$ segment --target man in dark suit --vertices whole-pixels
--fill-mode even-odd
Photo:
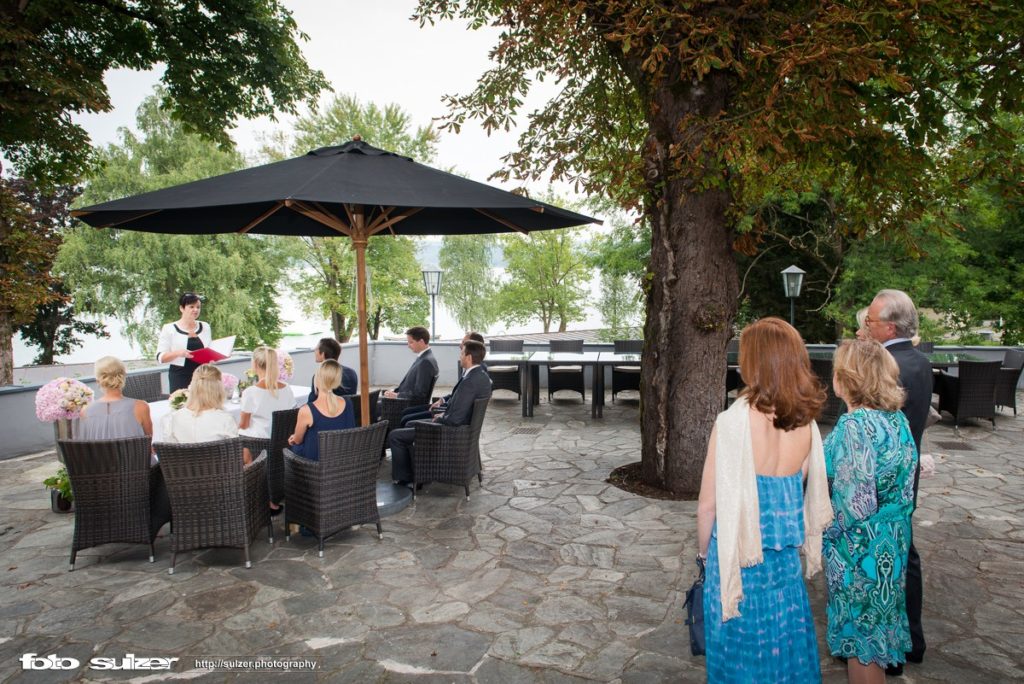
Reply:
[[[460,350],[458,362],[458,379],[451,393],[435,401],[431,405],[423,404],[410,406],[402,414],[399,426],[404,427],[410,422],[417,420],[429,420],[435,412],[443,412],[462,379],[465,370],[462,365],[462,355]],[[461,342],[460,346],[469,340],[474,340],[484,344],[485,340],[481,334],[476,332],[467,332]],[[486,364],[480,364],[484,371],[487,371]]]
[[[870,336],[883,344],[897,362],[900,382],[906,394],[903,411],[907,418],[914,442],[920,456],[922,437],[929,412],[933,386],[933,375],[929,358],[913,346],[911,339],[917,332],[919,322],[917,311],[910,297],[904,291],[887,289],[877,294],[868,309],[866,324]],[[923,601],[923,584],[919,555],[911,539],[907,563],[906,584],[907,612],[911,634],[912,650],[906,654],[907,662],[921,663],[926,648],[921,617]],[[915,472],[914,491],[914,504],[916,508],[920,469],[920,458]],[[887,668],[887,674],[902,674],[902,665]]]
[[[412,404],[429,404],[432,389],[439,372],[437,363],[429,346],[430,334],[426,328],[419,326],[409,328],[406,332],[407,344],[417,357],[396,389],[383,392],[380,396],[390,398],[409,398]]]
[[[472,419],[474,402],[480,398],[489,398],[491,394],[491,381],[481,366],[486,350],[484,345],[474,340],[469,340],[463,344],[460,350],[460,363],[464,371],[463,377],[453,392],[444,413],[434,416],[432,420],[445,425],[454,426],[469,425]],[[408,427],[393,430],[388,438],[392,459],[392,479],[400,484],[408,484],[413,478],[415,423],[410,423]]]
[[[314,350],[315,361],[319,364],[329,359],[340,362],[341,346],[339,342],[333,338],[321,338]],[[358,376],[355,370],[341,364],[342,372],[341,385],[332,391],[336,396],[352,395],[358,393]],[[311,403],[316,399],[318,392],[315,386],[315,375],[314,380],[311,384],[311,390],[308,396],[308,402]]]

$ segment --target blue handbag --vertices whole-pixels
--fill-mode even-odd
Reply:
[[[699,570],[699,575],[687,592],[684,607],[686,614],[685,622],[689,629],[690,651],[693,656],[702,656],[706,653],[703,596],[703,586],[705,579],[705,563],[699,556],[696,560]]]

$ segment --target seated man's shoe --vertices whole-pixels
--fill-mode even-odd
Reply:
[[[904,671],[903,664],[898,664],[896,665],[890,665],[885,668],[885,672],[886,676],[897,677],[902,676]]]

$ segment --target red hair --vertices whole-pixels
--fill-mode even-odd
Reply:
[[[748,325],[741,333],[739,359],[742,377],[746,386],[741,393],[752,407],[763,413],[774,414],[773,424],[777,428],[787,431],[807,425],[818,416],[826,400],[826,391],[811,369],[808,353],[800,334],[786,322],[776,317],[767,317]]]

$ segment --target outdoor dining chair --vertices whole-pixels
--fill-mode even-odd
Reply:
[[[127,375],[123,392],[124,396],[148,402],[152,402],[167,399],[169,395],[162,393],[161,371],[150,372]]]
[[[566,390],[579,392],[584,402],[586,401],[584,370],[582,365],[568,364],[564,363],[548,364],[548,393],[550,402],[555,391]],[[552,354],[557,353],[582,353],[584,340],[579,339],[575,340],[551,340],[549,344],[549,350]]]
[[[492,381],[492,390],[507,390],[515,393],[521,399],[522,381],[520,367],[516,365],[488,365],[487,371]],[[524,340],[490,340],[490,353],[523,353]]]
[[[612,399],[613,403],[618,392],[627,391],[639,391],[641,370],[639,365],[612,366]],[[644,345],[643,340],[615,340],[614,345],[614,353],[619,354],[642,354]]]
[[[149,436],[111,440],[83,441],[59,440],[58,445],[68,472],[74,496],[75,519],[70,558],[69,570],[74,570],[77,551],[109,543],[149,544],[149,562],[153,563],[155,556],[154,541],[161,527],[170,520],[170,509],[158,501],[153,505],[155,497],[164,496],[159,465],[150,466],[151,442]]]
[[[285,450],[285,519],[286,541],[290,539],[290,524],[299,524],[310,530],[318,540],[318,556],[324,557],[324,540],[355,525],[371,523],[376,525],[378,539],[383,538],[376,498],[376,479],[381,451],[388,426],[384,421],[370,426],[319,432],[319,461],[314,461],[295,454],[290,450]]]
[[[826,391],[826,400],[821,412],[821,418],[835,422],[838,417],[846,411],[845,402],[836,395],[833,386],[833,359],[810,358],[810,362],[812,370],[822,384]]]
[[[478,445],[489,398],[479,398],[474,401],[472,417],[469,425],[453,426],[423,421],[412,423],[415,429],[415,456],[413,460],[413,498],[418,485],[434,482],[458,485],[464,487],[466,499],[470,497],[469,484],[475,475],[482,484],[482,461]]]
[[[1024,350],[1011,349],[1006,352],[999,374],[997,382],[995,403],[1000,406],[1012,408],[1015,416],[1017,415],[1017,407],[1016,402],[1017,388],[1024,366]]]
[[[996,389],[1002,361],[969,361],[961,360],[958,366],[958,377],[942,372],[937,387],[939,398],[939,412],[945,411],[954,417],[955,430],[959,433],[959,426],[965,418],[980,418],[991,420],[995,429],[995,403]]]
[[[389,427],[388,430],[397,429],[401,427],[401,418],[404,411],[414,405],[430,403],[437,380],[437,375],[431,380],[430,389],[425,400],[422,398],[396,397],[397,398],[380,397],[380,407],[379,414],[376,419],[377,422],[386,422]],[[386,444],[386,434],[384,443]]]
[[[294,432],[299,408],[294,408],[274,412],[272,416],[271,435],[269,439],[244,436],[239,437],[244,447],[248,447],[254,458],[266,450],[267,455],[267,463],[266,467],[268,491],[268,500],[278,505],[284,498],[284,466],[283,451],[288,445],[288,439]]]
[[[267,455],[263,452],[248,465],[243,465],[241,439],[234,438],[220,441],[188,444],[159,443],[155,445],[168,490],[173,518],[171,565],[168,572],[173,574],[178,553],[202,548],[219,547],[239,548],[243,550],[246,568],[251,568],[250,549],[260,529],[266,526],[269,543],[273,544],[273,532],[267,499],[266,467]]]

